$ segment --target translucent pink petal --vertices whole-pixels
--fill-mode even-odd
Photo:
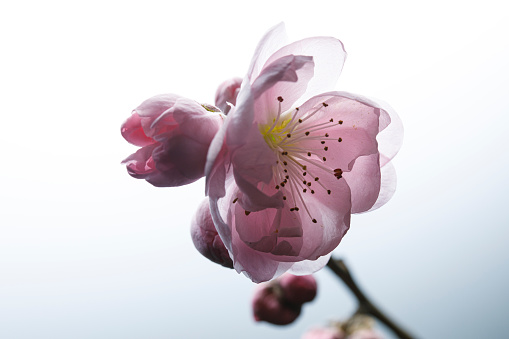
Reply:
[[[313,97],[301,106],[297,118],[304,117],[310,113],[317,111],[302,124],[303,128],[308,126],[311,131],[310,136],[325,137],[326,133],[331,140],[322,145],[320,140],[303,140],[301,144],[303,148],[317,149],[314,152],[318,158],[326,158],[326,165],[334,169],[338,168],[345,172],[351,170],[355,160],[360,156],[378,153],[376,137],[378,130],[380,110],[365,103],[345,96],[342,92],[331,92]],[[319,130],[313,131],[313,127],[320,124],[327,124],[326,130]],[[322,103],[326,103],[326,108]]]
[[[394,194],[396,189],[397,182],[397,178],[395,169],[391,162],[390,162],[381,168],[381,185],[380,192],[377,199],[375,203],[369,210],[370,211],[374,210],[382,206],[390,200]]]
[[[147,136],[152,137],[160,133],[164,133],[169,130],[168,126],[173,125],[171,115],[167,115],[166,119],[168,120],[162,130],[152,127],[153,122],[169,109],[173,107],[175,103],[180,97],[173,94],[160,94],[162,95],[157,95],[146,100],[135,109],[135,111],[141,118],[141,124],[144,131]]]
[[[307,86],[306,92],[301,97],[308,98],[314,95],[328,91],[334,88],[342,69],[347,54],[341,41],[331,37],[313,37],[294,42],[281,48],[270,57],[264,67],[274,61],[286,55],[297,55],[312,56],[314,63],[314,75]]]
[[[314,61],[312,57],[297,55],[287,55],[275,60],[263,69],[260,75],[252,84],[253,95],[255,102],[255,121],[258,123],[271,123],[272,119],[276,118],[279,112],[284,112],[292,107],[292,106],[305,91],[308,83],[313,76]]]
[[[254,111],[254,99],[250,84],[245,82],[242,87],[237,98],[237,107],[228,114],[227,118],[228,122],[228,126],[226,130],[225,139],[228,148],[232,150],[246,143],[246,133],[249,133],[253,127]]]
[[[174,94],[161,94],[152,97],[148,99],[143,102],[135,109],[138,114],[142,117],[146,117],[157,118],[158,116],[169,108],[173,106],[176,101],[181,97]]]
[[[218,234],[211,217],[208,199],[204,199],[199,206],[194,218],[193,219],[191,225],[191,234],[194,245],[201,254],[210,260],[225,267],[233,268],[233,263],[225,247]]]
[[[265,64],[267,60],[272,54],[286,44],[287,38],[284,23],[279,23],[279,24],[270,29],[262,38],[258,44],[253,55],[247,75],[249,79],[253,79],[258,76],[262,68]]]
[[[273,152],[267,145],[255,124],[248,131],[244,131],[246,144],[232,151],[231,158],[233,168],[233,172],[237,185],[242,193],[239,197],[239,202],[247,211],[257,211],[263,208],[272,207],[282,207],[282,195],[275,192],[273,195],[268,195],[262,192],[258,186],[269,183],[273,175],[272,168],[276,163],[277,159]]]
[[[178,133],[188,136],[197,142],[207,145],[207,148],[222,125],[223,119],[221,114],[206,111],[200,104],[192,100],[183,98],[176,101],[176,102],[172,109],[173,119],[178,125]],[[162,120],[160,124],[165,123]]]
[[[401,147],[403,141],[404,131],[402,122],[398,115],[392,107],[384,101],[377,99],[372,100],[382,109],[382,113],[380,117],[380,132],[377,137],[381,159],[381,166],[384,167],[398,152]]]
[[[347,181],[352,193],[352,213],[359,213],[367,211],[373,207],[379,196],[381,185],[381,175],[380,170],[379,153],[369,155],[360,157],[356,159],[351,171],[343,173],[343,178]]]
[[[126,164],[127,172],[132,176],[139,179],[144,179],[157,170],[153,161],[152,156],[152,152],[157,145],[158,144],[153,144],[141,148],[137,151],[122,161],[122,164]]]
[[[315,260],[330,253],[339,243],[349,227],[350,217],[350,192],[345,180],[336,180],[333,176],[330,180],[324,179],[324,186],[336,185],[330,196],[325,189],[316,189],[316,193],[306,200],[306,204],[313,217],[317,220],[316,224],[302,207],[299,211],[290,211],[290,204],[279,210],[267,208],[258,212],[253,212],[246,214],[244,209],[237,203],[233,203],[237,193],[229,194],[230,203],[223,205],[234,211],[227,219],[232,231],[232,248],[235,268],[249,276],[254,282],[265,281],[290,268],[294,262],[305,260]],[[305,265],[301,265],[299,273],[304,274],[309,274],[317,270],[316,263],[308,262],[308,272]],[[322,267],[326,263],[321,260],[318,264]],[[230,189],[238,190],[233,185]]]
[[[215,104],[222,112],[226,114],[229,112],[230,108],[229,104],[236,106],[236,99],[242,82],[241,78],[236,77],[231,79],[227,80],[221,84],[219,86],[216,92],[215,99]]]
[[[162,186],[179,186],[193,182],[203,177],[207,152],[209,145],[201,143],[190,137],[181,134],[169,137],[165,137],[165,135],[158,136],[159,145],[154,149],[152,157],[159,172],[163,173],[166,177],[166,183]]]
[[[141,123],[141,118],[134,110],[132,114],[122,125],[121,128],[121,133],[124,138],[130,143],[137,146],[143,147],[154,143],[154,140],[146,135],[143,130]]]
[[[322,269],[326,265],[332,255],[332,251],[331,253],[324,255],[315,260],[305,260],[294,263],[288,271],[288,273],[296,275],[305,275],[314,273]]]

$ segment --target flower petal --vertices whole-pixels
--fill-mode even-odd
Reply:
[[[329,260],[332,255],[332,252],[323,256],[322,256],[315,260],[305,260],[298,262],[294,263],[288,271],[288,273],[296,275],[306,275],[317,272],[325,266]]]
[[[305,94],[302,95],[303,98],[308,98],[312,96],[333,89],[341,73],[347,54],[341,41],[335,38],[329,37],[312,37],[292,43],[283,47],[273,54],[267,61],[265,66],[286,55],[303,55],[312,57],[315,65],[313,78],[310,80]]]
[[[249,69],[247,75],[249,79],[253,79],[258,76],[262,68],[265,64],[267,60],[272,54],[283,46],[284,46],[287,40],[286,32],[284,23],[282,22],[270,29],[262,38],[258,44],[256,48],[250,64]]]
[[[263,69],[259,77],[253,82],[252,87],[253,95],[255,102],[255,122],[264,124],[271,123],[273,118],[277,118],[278,113],[284,112],[292,107],[292,106],[305,91],[308,83],[313,76],[314,61],[312,57],[299,55],[287,55],[274,61]]]
[[[197,141],[190,137],[183,135],[177,135],[170,137],[164,135],[156,137],[160,140],[160,144],[154,150],[152,156],[157,168],[166,178],[164,186],[170,187],[184,185],[195,181],[204,176],[205,161],[208,149],[208,144],[204,144]]]
[[[194,218],[193,219],[191,225],[191,234],[194,245],[201,254],[210,260],[225,267],[233,268],[233,263],[225,247],[218,234],[211,217],[208,199],[204,199],[199,206]]]
[[[375,203],[369,210],[370,211],[377,209],[382,206],[390,200],[394,194],[396,189],[397,182],[397,178],[395,169],[392,163],[390,162],[381,168],[381,185],[380,192],[377,199]]]
[[[387,103],[379,99],[374,99],[374,101],[382,110],[380,118],[380,131],[377,137],[381,158],[380,160],[382,168],[396,155],[401,147],[403,140],[404,131],[402,122],[395,110]]]
[[[241,78],[236,77],[228,80],[219,85],[215,95],[215,104],[220,110],[226,114],[229,112],[230,108],[229,104],[236,106],[236,99],[242,82]]]
[[[269,208],[256,212],[252,212],[247,215],[242,207],[231,200],[229,204],[222,205],[235,210],[228,218],[228,225],[231,230],[234,267],[237,271],[243,272],[255,282],[264,281],[271,279],[288,269],[296,262],[304,260],[315,260],[330,253],[339,243],[349,228],[350,216],[350,190],[345,180],[338,181],[333,177],[328,179],[324,178],[324,186],[329,187],[335,186],[330,196],[325,189],[315,188],[315,194],[306,197],[307,208],[316,219],[314,223],[303,207],[298,211],[289,211],[289,204],[282,209],[273,209]],[[323,267],[323,259],[318,262],[310,262],[294,268],[303,274],[309,274],[315,271],[318,266]],[[227,195],[232,199],[239,193],[234,193]],[[228,190],[239,190],[234,186],[230,186]]]
[[[147,146],[141,148],[122,161],[122,164],[126,164],[127,171],[132,177],[140,179],[144,179],[153,173],[157,171],[154,162],[152,158],[152,151],[159,145],[155,142],[154,144]]]
[[[142,122],[142,119],[136,111],[133,111],[132,115],[122,124],[121,129],[121,133],[124,138],[130,143],[137,146],[143,147],[154,143],[153,139],[147,136],[143,130],[141,122]]]
[[[174,94],[160,94],[162,95],[157,95],[150,98],[141,103],[134,111],[141,117],[141,124],[146,135],[152,137],[160,133],[166,132],[170,129],[167,127],[175,124],[172,121],[172,116],[167,114],[166,118],[167,120],[163,130],[161,130],[152,126],[153,122],[161,116],[165,112],[174,106],[175,103],[180,97]]]
[[[379,124],[380,109],[372,106],[362,101],[350,98],[343,92],[331,92],[313,97],[302,105],[296,118],[306,119],[301,128],[309,127],[311,131],[308,138],[300,143],[303,149],[316,149],[314,153],[318,159],[326,157],[326,165],[333,169],[339,168],[344,172],[351,170],[355,160],[360,156],[378,153],[376,137],[379,129]],[[327,133],[329,140],[323,144],[318,140],[312,140],[313,137],[324,137]],[[328,124],[326,129],[318,129],[313,126]],[[322,103],[326,103],[326,108]]]
[[[381,176],[380,169],[379,154],[375,153],[367,156],[361,156],[356,159],[351,171],[345,172],[343,174],[343,178],[347,181],[352,193],[352,213],[359,213],[367,211],[373,206],[379,197],[381,185]]]

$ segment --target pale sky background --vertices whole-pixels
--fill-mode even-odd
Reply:
[[[49,1],[3,2],[0,6],[0,100],[1,104],[0,229],[0,339],[120,338],[299,338],[305,330],[348,315],[356,309],[352,295],[327,269],[318,273],[319,296],[293,325],[284,327],[253,323],[250,306],[253,284],[245,277],[207,261],[194,250],[189,233],[190,220],[203,195],[203,181],[182,188],[160,189],[128,176],[120,161],[136,149],[120,136],[120,125],[140,102],[156,94],[170,92],[212,104],[217,84],[230,77],[244,75],[257,42],[268,28],[284,20],[291,41],[317,35],[337,36],[344,44],[349,55],[336,88],[386,100],[399,112],[405,127],[405,141],[394,162],[398,175],[398,188],[392,200],[378,211],[353,217],[351,229],[334,253],[347,261],[359,283],[378,305],[419,338],[501,338],[509,336],[509,292],[508,135],[509,117],[509,16],[503,1],[257,1],[253,2],[223,1]]]

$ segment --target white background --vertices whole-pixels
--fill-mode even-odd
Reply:
[[[230,77],[244,75],[256,44],[267,29],[284,20],[291,40],[325,34],[342,39],[349,54],[337,88],[379,98],[389,102],[401,116],[405,127],[404,145],[394,162],[398,173],[398,191],[388,204],[375,212],[353,217],[351,229],[336,252],[347,261],[361,285],[378,304],[419,338],[503,338],[509,331],[508,313],[509,257],[508,174],[509,18],[502,1],[309,1],[198,2],[188,1],[90,1],[83,2],[60,1],[22,1],[0,4],[0,150],[0,338],[298,338],[307,328],[349,315],[355,309],[354,298],[326,269],[318,273],[319,298],[308,306],[295,324],[282,328],[253,322],[249,303],[254,285],[244,276],[208,262],[195,251],[189,236],[189,221],[203,194],[203,182],[176,189],[158,189],[128,176],[120,161],[136,149],[120,137],[120,125],[137,105],[154,94],[171,92],[211,104],[217,84]]]

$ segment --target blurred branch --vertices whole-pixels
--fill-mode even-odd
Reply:
[[[390,329],[401,339],[412,339],[413,337],[390,319],[370,301],[357,285],[354,280],[343,260],[331,257],[326,266],[331,269],[346,285],[356,297],[359,303],[357,313],[370,315],[376,318]]]

